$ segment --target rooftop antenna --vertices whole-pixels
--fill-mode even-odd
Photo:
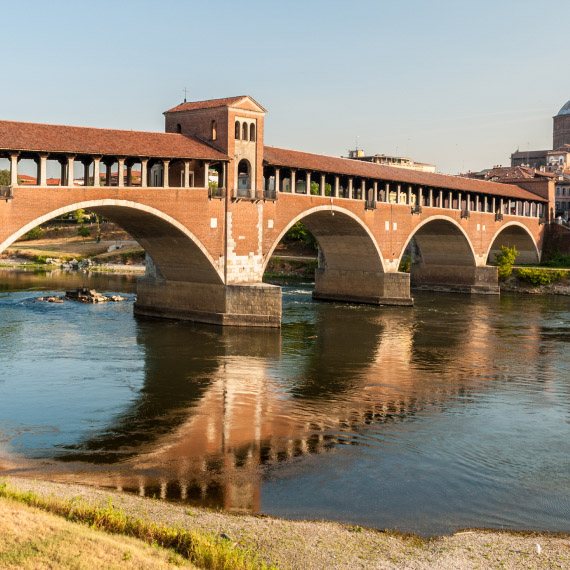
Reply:
[[[184,95],[184,103],[188,102],[187,101],[187,95],[188,89],[186,87],[183,89]]]

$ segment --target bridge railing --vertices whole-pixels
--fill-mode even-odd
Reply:
[[[13,193],[12,186],[0,186],[0,199],[8,201],[9,200],[13,199]]]

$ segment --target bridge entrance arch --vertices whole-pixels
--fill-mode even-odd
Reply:
[[[540,259],[539,249],[533,236],[525,226],[517,222],[512,222],[504,225],[495,235],[491,241],[491,244],[487,253],[487,263],[493,263],[502,246],[515,247],[518,253],[516,263],[531,264],[539,263]]]
[[[150,259],[149,270],[153,277],[171,281],[188,281],[211,284],[223,284],[222,272],[211,257],[204,246],[188,229],[175,219],[157,209],[140,203],[124,200],[115,200],[103,199],[73,203],[33,219],[0,243],[0,252],[5,249],[30,230],[52,219],[80,209],[92,211],[114,222],[130,234],[143,248]]]
[[[269,249],[264,260],[264,270],[276,247],[291,227],[301,221],[316,239],[319,248],[318,266],[315,272],[315,287],[313,293],[314,299],[373,304],[396,304],[401,305],[412,304],[409,292],[409,278],[407,274],[397,273],[387,273],[381,251],[373,233],[359,217],[349,210],[335,205],[315,206],[302,212],[289,221]]]
[[[478,266],[474,247],[467,233],[456,220],[443,216],[433,216],[425,220],[413,230],[400,257],[400,264],[405,255],[410,255],[410,280],[413,287],[428,289],[446,290],[464,292],[478,292],[499,293],[496,267]]]
[[[202,242],[182,223],[162,211],[142,203],[126,200],[101,199],[97,200],[75,201],[36,217],[0,238],[0,252],[30,230],[54,218],[79,209],[90,210],[111,220],[127,231],[147,252],[147,269],[145,275],[137,280],[137,298],[134,308],[135,314],[155,317],[181,319],[213,324],[246,326],[280,327],[281,301],[279,288],[262,284],[226,284],[224,277],[224,259],[214,260]]]

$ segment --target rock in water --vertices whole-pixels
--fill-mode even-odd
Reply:
[[[44,302],[52,303],[56,303],[60,304],[65,302],[63,297],[53,296],[48,296],[44,297],[41,297],[37,298],[37,301]]]
[[[73,300],[84,303],[102,303],[107,302],[111,299],[99,293],[95,290],[86,288],[80,288],[72,291],[67,291],[65,297],[68,299]]]

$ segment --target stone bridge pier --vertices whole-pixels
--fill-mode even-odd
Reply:
[[[281,327],[281,287],[262,283],[248,284],[214,284],[191,282],[171,281],[149,274],[137,281],[137,300],[134,308],[135,314],[152,317],[188,320],[202,323],[218,325],[264,327]]]

